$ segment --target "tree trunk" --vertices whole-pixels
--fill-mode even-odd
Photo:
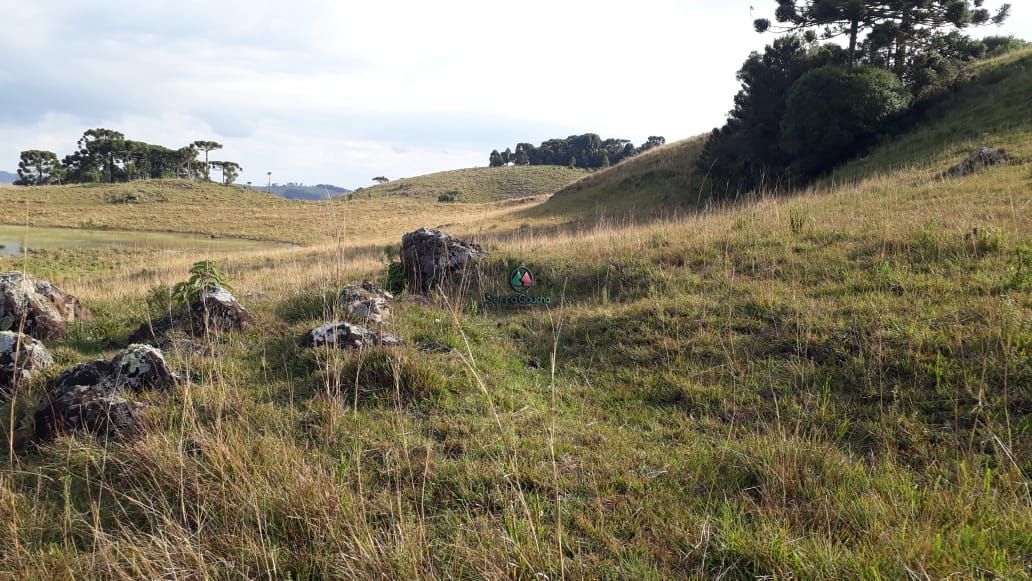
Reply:
[[[851,22],[850,34],[849,55],[849,66],[851,67],[855,66],[856,56],[857,39],[859,31],[859,21],[855,19]]]
[[[894,59],[894,68],[896,75],[902,78],[905,70],[907,47],[907,38],[910,33],[911,19],[910,8],[904,8],[902,13],[900,26],[896,41],[896,51]]]

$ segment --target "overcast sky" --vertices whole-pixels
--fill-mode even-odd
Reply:
[[[372,176],[400,177],[486,164],[490,149],[586,132],[641,141],[655,133],[670,141],[698,134],[721,124],[737,88],[735,72],[748,54],[772,39],[752,32],[752,18],[772,14],[773,0],[676,0],[370,1],[364,2],[231,0],[122,1],[110,0],[0,0],[0,169],[14,170],[21,149],[50,149],[62,156],[71,152],[83,130],[95,127],[115,128],[133,139],[175,147],[210,138],[226,145],[214,158],[238,161],[244,168],[239,182],[265,183],[268,170],[277,182],[333,183],[347,188],[368,185]],[[1032,39],[1032,6],[1020,1],[1009,24],[975,31],[975,35],[1009,34]]]

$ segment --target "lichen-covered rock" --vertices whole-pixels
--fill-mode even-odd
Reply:
[[[253,323],[253,315],[237,301],[229,291],[221,287],[210,287],[201,293],[200,297],[188,308],[181,312],[145,322],[129,336],[130,343],[143,343],[166,346],[168,337],[172,332],[180,332],[197,337],[202,337],[234,330],[245,330]]]
[[[375,323],[380,324],[388,322],[391,316],[391,311],[389,301],[393,300],[393,295],[370,281],[363,281],[361,285],[348,285],[342,291],[339,297],[341,307],[350,319],[362,323]]]
[[[139,430],[139,411],[144,404],[127,400],[118,391],[111,391],[102,385],[69,385],[59,389],[55,389],[47,393],[35,414],[35,434],[37,440],[48,440],[62,433],[84,431],[103,437],[115,439],[125,439],[136,435]]]
[[[147,389],[166,389],[174,385],[179,380],[170,370],[161,352],[150,345],[134,344],[119,352],[111,362],[112,379],[115,388],[120,389],[142,390]]]
[[[1006,164],[1009,160],[1009,156],[1004,149],[996,149],[985,147],[980,147],[970,154],[968,158],[948,171],[947,175],[954,178],[969,175],[987,167]]]
[[[125,392],[170,388],[178,381],[177,376],[172,373],[160,351],[147,345],[132,345],[116,354],[110,361],[99,360],[82,363],[65,371],[54,380],[40,402],[35,415],[37,439],[46,440],[62,432],[85,431],[105,437],[122,438],[133,436],[138,430],[138,412],[144,405],[126,399]]]
[[[204,334],[247,329],[253,321],[253,317],[249,311],[243,307],[229,291],[221,287],[209,287],[202,292],[199,299],[192,307],[194,322],[194,327]]]
[[[34,373],[44,370],[53,365],[53,360],[50,353],[40,341],[26,335],[9,331],[0,331],[0,394],[6,395],[19,383],[30,378]]]
[[[480,245],[459,239],[444,232],[423,227],[415,231],[407,233],[402,237],[401,259],[408,289],[414,293],[425,293],[434,285],[453,273],[461,271],[475,264],[486,252]]]
[[[402,343],[401,339],[392,334],[344,322],[332,322],[320,326],[313,329],[303,336],[300,343],[302,347],[334,347],[340,349],[357,349],[365,347],[398,345]]]
[[[40,340],[51,340],[63,338],[70,323],[77,319],[89,318],[90,314],[73,295],[66,293],[50,283],[19,272],[0,273],[0,330],[20,331]]]

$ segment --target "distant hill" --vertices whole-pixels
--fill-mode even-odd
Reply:
[[[262,186],[251,186],[251,189],[268,193],[284,198],[294,200],[306,200],[310,201],[323,200],[340,196],[351,192],[351,190],[344,188],[328,184],[319,184],[312,186],[286,185],[273,185],[272,187]]]
[[[9,172],[4,171],[0,171],[0,184],[10,184],[17,180],[18,178],[17,174]]]
[[[527,217],[593,218],[597,212],[637,215],[641,217],[658,212],[667,212],[692,205],[698,201],[699,179],[694,173],[695,161],[705,140],[703,136],[680,141],[655,148],[626,160],[608,169],[590,174],[558,191],[545,203],[526,210]]]
[[[549,194],[562,188],[588,174],[587,170],[556,166],[506,166],[502,167],[481,167],[439,172],[415,177],[398,179],[384,184],[359,189],[354,192],[356,199],[376,198],[382,196],[428,198],[436,200],[443,195],[454,197],[454,202],[478,203],[493,202]]]

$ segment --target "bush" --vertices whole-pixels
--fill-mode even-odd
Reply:
[[[405,290],[405,279],[403,266],[401,262],[397,260],[392,260],[387,267],[384,280],[383,288],[393,294],[399,294]]]
[[[438,202],[446,203],[449,202],[456,202],[459,197],[459,191],[450,191],[442,194],[438,196]]]
[[[909,94],[899,79],[891,73],[882,69],[863,67],[849,69],[827,66],[808,72],[795,83],[789,92],[782,127],[785,146],[795,159],[794,167],[805,176],[814,176],[861,152],[872,144],[887,120],[906,109],[910,99]]]

